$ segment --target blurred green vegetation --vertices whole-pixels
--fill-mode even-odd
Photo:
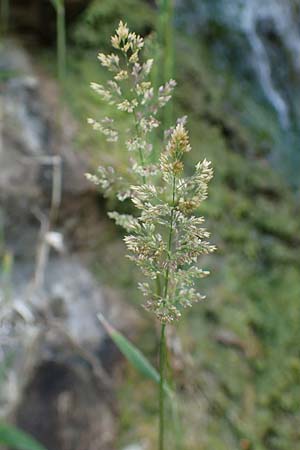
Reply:
[[[178,325],[176,331],[180,337],[183,349],[179,359],[183,367],[174,369],[182,410],[185,450],[295,450],[300,440],[299,394],[300,361],[298,344],[300,340],[300,261],[299,257],[300,241],[299,206],[285,179],[271,168],[267,156],[278,132],[275,114],[255,93],[255,87],[241,79],[241,74],[227,66],[220,69],[206,42],[176,33],[176,78],[178,82],[175,101],[176,116],[187,114],[193,150],[189,165],[204,157],[211,159],[215,168],[215,177],[210,189],[210,194],[201,211],[208,219],[213,238],[219,249],[216,255],[203,261],[213,274],[200,286],[208,295],[208,300],[187,313],[187,320]],[[89,152],[94,165],[114,163],[121,168],[127,157],[125,149],[109,145],[86,125],[86,117],[101,117],[112,114],[88,86],[91,81],[104,82],[107,75],[96,59],[97,50],[107,48],[108,38],[121,18],[138,32],[147,33],[153,29],[156,15],[147,3],[136,0],[93,1],[71,30],[72,43],[69,49],[69,72],[65,95],[79,123],[78,150]],[[154,444],[156,425],[156,391],[152,385],[140,379],[133,369],[128,366],[124,383],[119,392],[121,429],[119,446],[145,438]],[[95,264],[95,270],[103,283],[117,287],[128,301],[138,305],[141,300],[135,288],[138,275],[125,258],[119,230],[107,221],[99,237],[98,253],[102,256]],[[141,311],[145,324],[139,340],[139,348],[155,362],[156,344],[151,320]]]
[[[17,428],[8,424],[0,423],[0,442],[2,445],[9,446],[9,448],[17,450],[47,450],[44,446],[40,444],[36,441],[30,436],[28,434]]]
[[[110,42],[108,38],[112,33],[119,21],[126,18],[127,24],[139,34],[152,29],[155,19],[155,13],[153,8],[146,2],[142,2],[139,0],[124,0],[121,2],[118,0],[103,1],[93,0],[89,6],[83,13],[74,27],[72,34],[73,41],[78,47],[86,49],[110,49]]]

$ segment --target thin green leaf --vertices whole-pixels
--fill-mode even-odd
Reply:
[[[47,450],[44,446],[31,437],[26,433],[13,426],[4,423],[0,423],[0,444],[8,446],[16,450]]]
[[[160,380],[160,376],[158,372],[149,362],[141,352],[129,341],[119,332],[112,327],[107,321],[102,314],[99,313],[97,316],[99,320],[117,347],[130,363],[134,366],[136,370],[144,376],[159,384]],[[172,393],[169,387],[165,383],[165,392],[172,398]]]

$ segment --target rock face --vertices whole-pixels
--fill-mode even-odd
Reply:
[[[0,177],[0,201],[6,215],[8,233],[7,238],[15,253],[22,255],[33,250],[32,239],[38,239],[36,235],[40,227],[38,220],[33,220],[37,215],[37,208],[44,210],[49,210],[53,193],[56,197],[56,202],[66,202],[78,195],[88,192],[89,187],[84,178],[86,163],[72,149],[70,144],[74,134],[74,126],[71,120],[64,111],[60,111],[61,105],[53,103],[53,97],[57,99],[59,95],[58,89],[50,85],[45,87],[46,82],[41,84],[34,72],[26,53],[11,43],[2,48],[0,56],[0,69],[4,79],[0,89],[1,121],[0,164],[2,169]],[[59,118],[64,123],[64,127],[60,129],[57,125]],[[47,96],[52,98],[52,105],[48,100]],[[53,192],[53,183],[57,192]],[[22,234],[18,233],[22,228]]]
[[[69,450],[77,449],[106,450],[112,449],[116,431],[112,387],[107,373],[112,370],[111,359],[107,366],[107,359],[98,357],[109,351],[114,352],[96,320],[97,311],[105,311],[104,314],[111,315],[101,291],[89,273],[78,260],[67,258],[51,258],[47,265],[47,273],[43,287],[34,290],[28,283],[30,276],[30,267],[16,264],[12,296],[14,306],[27,320],[20,328],[16,340],[18,348],[14,364],[16,404],[13,410],[13,415],[18,426],[30,432],[50,450],[60,449]]]
[[[18,406],[17,423],[29,431],[33,432],[38,439],[46,444],[48,449],[83,450],[87,449],[94,450],[105,449],[109,450],[113,448],[115,433],[114,418],[108,405],[105,391],[96,385],[91,373],[83,367],[70,366],[70,364],[48,361],[38,367],[25,390],[22,403]]]
[[[50,450],[113,450],[116,427],[113,397],[113,372],[118,356],[97,321],[96,315],[99,310],[114,322],[114,317],[122,317],[117,326],[121,329],[126,322],[124,314],[120,314],[118,302],[108,303],[102,290],[78,255],[71,252],[72,244],[70,236],[64,237],[66,218],[80,227],[80,219],[76,218],[79,208],[97,208],[97,200],[84,178],[86,163],[71,148],[74,127],[70,118],[63,116],[64,130],[58,126],[61,112],[55,106],[54,97],[58,98],[58,92],[35,73],[25,52],[15,44],[8,43],[1,48],[0,61],[1,82],[0,89],[1,125],[0,158],[0,206],[6,250],[14,256],[13,269],[2,280],[0,295],[0,360],[13,354],[0,400],[1,414],[14,420],[17,425],[33,434]]]

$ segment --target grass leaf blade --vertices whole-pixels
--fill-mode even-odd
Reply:
[[[0,423],[0,444],[8,446],[16,450],[47,450],[43,445],[39,443],[33,438],[26,433],[13,426],[4,423]]]
[[[99,320],[115,344],[121,352],[126,358],[141,374],[159,384],[160,377],[156,369],[152,366],[142,353],[129,341],[119,332],[111,326],[103,316],[100,312],[97,316]]]
[[[160,380],[160,376],[158,372],[145,357],[139,349],[135,346],[109,323],[100,312],[97,316],[99,320],[115,344],[128,361],[133,365],[134,368],[144,376],[159,384]],[[173,393],[169,386],[165,382],[165,386],[164,388],[167,395],[172,399]]]

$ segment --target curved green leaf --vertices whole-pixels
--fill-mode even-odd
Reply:
[[[13,426],[4,423],[0,423],[0,444],[5,445],[16,450],[47,450],[43,445],[39,443],[33,438],[26,433]]]
[[[160,380],[160,376],[158,372],[149,362],[141,352],[129,341],[119,332],[110,325],[104,317],[100,312],[97,316],[99,320],[115,344],[121,352],[126,358],[133,366],[139,372],[144,376],[159,384]],[[165,390],[166,394],[172,397],[172,392],[169,386],[165,382]]]

